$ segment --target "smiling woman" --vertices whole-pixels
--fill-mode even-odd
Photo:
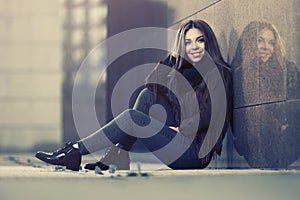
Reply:
[[[223,59],[214,33],[208,24],[201,20],[191,20],[181,26],[177,34],[174,49],[163,61],[158,62],[145,81],[145,89],[141,91],[132,109],[127,109],[101,128],[90,135],[74,143],[68,143],[65,147],[51,153],[37,152],[36,157],[50,164],[65,166],[69,169],[78,171],[81,163],[81,156],[107,148],[113,145],[128,151],[134,151],[134,145],[137,140],[141,143],[161,161],[172,169],[201,169],[206,167],[210,162],[214,153],[221,155],[222,143],[229,125],[231,114],[231,104],[232,100],[231,93],[232,88],[231,71],[230,67]],[[106,159],[102,159],[101,161],[89,166],[107,169],[110,164],[117,164],[120,168],[120,162],[113,163]],[[113,157],[115,153],[111,151],[109,155]],[[221,100],[221,103],[217,103],[216,99]],[[130,169],[128,164],[126,169]],[[223,116],[218,118],[215,116]]]
[[[285,100],[286,83],[285,76],[287,70],[295,68],[294,64],[286,60],[285,53],[281,38],[276,28],[271,23],[254,21],[245,27],[240,38],[234,59],[232,64],[235,69],[235,77],[237,77],[234,92],[235,90],[235,106],[237,107],[253,105],[270,102],[273,102]]]

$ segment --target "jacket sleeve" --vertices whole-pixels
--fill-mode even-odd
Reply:
[[[171,69],[173,62],[173,58],[172,58],[169,56],[163,61],[158,62],[154,68],[146,78],[146,82],[145,85],[149,90],[156,92],[162,92],[166,91],[166,88],[161,85],[167,85],[168,79],[168,75],[171,70]]]

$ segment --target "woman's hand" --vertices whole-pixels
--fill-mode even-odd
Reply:
[[[179,127],[176,127],[170,126],[168,127],[176,131],[177,132],[179,132]]]

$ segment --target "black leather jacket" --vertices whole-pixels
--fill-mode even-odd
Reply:
[[[178,69],[176,69],[189,83],[192,87],[193,91],[188,90],[182,82],[183,81],[177,81],[176,77],[172,71],[176,58],[168,56],[164,61],[158,63],[146,79],[146,87],[155,93],[161,95],[167,99],[171,106],[174,117],[179,126],[180,133],[188,137],[196,137],[189,130],[192,124],[198,123],[198,128],[196,138],[195,138],[200,145],[204,140],[203,134],[206,134],[208,128],[210,123],[211,113],[211,101],[206,82],[208,81],[207,79],[202,77],[194,66],[187,62],[183,62],[182,66]],[[220,156],[222,146],[222,142],[225,136],[227,130],[231,122],[232,117],[232,85],[231,70],[223,67],[222,70],[222,76],[226,92],[227,104],[227,111],[222,133],[214,149]],[[191,97],[194,93],[196,96],[200,112],[200,119],[199,116],[199,111],[192,106]],[[176,90],[176,93],[182,95],[183,105],[180,107],[177,97],[167,87],[171,88],[172,91]],[[182,115],[184,119],[181,119]],[[159,83],[161,84],[154,84]]]

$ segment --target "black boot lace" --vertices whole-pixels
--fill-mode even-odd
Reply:
[[[61,152],[67,148],[69,148],[75,143],[71,142],[68,142],[66,143],[60,148],[53,152],[56,154]]]

